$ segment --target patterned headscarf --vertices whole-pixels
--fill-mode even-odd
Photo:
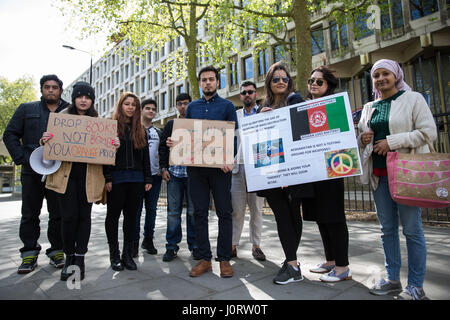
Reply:
[[[404,80],[404,75],[403,71],[398,63],[398,62],[392,60],[386,59],[381,59],[376,62],[373,66],[371,70],[371,75],[373,79],[374,72],[378,69],[383,68],[388,70],[392,72],[396,79],[395,87],[399,90],[412,90],[408,84]],[[375,82],[373,82],[373,90],[375,101],[382,95],[379,91],[375,86]]]

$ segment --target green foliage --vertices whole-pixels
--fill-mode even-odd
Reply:
[[[34,84],[34,78],[25,76],[14,81],[10,82],[5,77],[0,76],[0,136],[2,136],[5,129],[14,112],[21,103],[23,103],[37,100],[37,94],[33,86]]]
[[[37,100],[37,95],[33,85],[34,85],[34,81],[32,77],[23,77],[11,82],[0,75],[0,137],[2,137],[5,129],[13,114],[19,105],[23,103]],[[0,155],[0,164],[7,163],[11,163],[12,161],[11,157],[9,156]]]

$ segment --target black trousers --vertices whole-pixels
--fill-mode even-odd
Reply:
[[[282,189],[276,189],[266,198],[275,216],[279,238],[287,261],[292,261],[297,260],[297,252],[301,239],[303,222],[300,211],[301,199],[299,198],[291,198],[287,191]]]
[[[62,222],[62,228],[63,250],[66,255],[81,254],[85,254],[88,250],[88,245],[91,229],[91,215],[92,203],[87,202],[86,189],[86,182],[84,177],[79,179],[75,178],[71,176],[68,181],[67,189],[65,194],[58,194],[58,202],[61,210]]]
[[[232,241],[232,217],[231,194],[231,172],[225,174],[221,169],[213,168],[188,167],[187,169],[190,194],[194,209],[195,230],[196,240],[200,254],[204,260],[210,261],[212,257],[211,247],[209,239],[208,220],[210,197],[210,192],[212,193],[216,211],[218,218],[219,229],[217,243],[217,257],[219,261],[228,261],[231,259]]]
[[[346,222],[340,222],[336,223],[317,223],[319,228],[323,243],[326,259],[328,261],[335,261],[336,266],[344,267],[349,265],[348,256],[349,239],[348,230]]]
[[[40,235],[40,219],[39,219],[44,197],[47,202],[47,209],[49,213],[47,236],[51,246],[46,250],[47,256],[55,251],[61,251],[63,246],[61,235],[61,217],[58,205],[56,192],[46,189],[45,184],[41,180],[43,176],[35,174],[21,174],[22,193],[22,200],[21,219],[19,231],[20,238],[24,245],[20,250],[22,254],[26,255],[30,253],[38,254],[41,248],[38,242]]]
[[[144,183],[131,182],[129,183],[123,183],[113,184],[112,189],[107,195],[107,213],[105,222],[105,226],[108,243],[118,243],[118,224],[121,213],[123,212],[123,238],[125,242],[131,242],[135,240],[136,236],[136,217],[144,192]]]

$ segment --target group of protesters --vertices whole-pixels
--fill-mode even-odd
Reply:
[[[186,240],[193,259],[198,261],[189,272],[190,277],[198,277],[212,270],[212,254],[208,229],[209,208],[212,195],[218,220],[217,254],[215,260],[219,262],[221,278],[229,278],[235,274],[229,260],[237,258],[247,204],[250,212],[249,230],[253,257],[261,262],[267,259],[261,248],[264,197],[274,214],[285,261],[272,281],[280,285],[302,281],[303,277],[297,253],[301,242],[303,220],[316,222],[323,242],[324,261],[309,271],[321,274],[319,280],[332,283],[352,279],[349,263],[349,236],[344,209],[344,179],[340,178],[247,192],[244,163],[239,133],[236,129],[234,166],[225,164],[220,168],[174,165],[169,164],[171,148],[178,142],[173,137],[174,120],[168,121],[162,130],[152,125],[157,112],[157,102],[151,98],[141,101],[133,92],[124,92],[116,104],[112,119],[117,121],[117,136],[111,143],[116,150],[115,165],[108,165],[63,161],[57,171],[47,176],[45,181],[31,168],[29,159],[33,150],[52,139],[54,135],[46,130],[50,112],[97,117],[94,88],[86,82],[77,82],[73,87],[71,104],[61,99],[64,83],[55,75],[47,75],[40,79],[41,100],[19,105],[3,134],[3,140],[15,163],[21,165],[22,201],[22,215],[19,234],[24,246],[20,250],[22,261],[17,273],[25,274],[35,270],[41,247],[38,242],[40,234],[39,217],[44,197],[49,211],[48,236],[50,247],[46,252],[52,265],[61,269],[61,280],[67,281],[75,271],[71,266],[78,266],[81,278],[85,277],[84,257],[87,252],[91,229],[92,204],[105,199],[107,208],[105,227],[112,270],[137,270],[135,260],[139,253],[141,214],[145,206],[145,221],[141,247],[149,254],[158,254],[153,241],[157,206],[162,180],[167,181],[167,211],[166,246],[162,261],[169,262],[176,258],[182,238],[182,210],[186,202]],[[357,142],[361,154],[369,164],[368,169],[363,173],[372,186],[378,219],[380,223],[387,275],[368,290],[375,295],[399,294],[401,298],[418,300],[427,299],[423,287],[426,265],[426,245],[422,225],[420,208],[397,204],[389,194],[386,156],[389,151],[429,153],[426,137],[432,142],[437,138],[436,127],[430,110],[424,98],[405,83],[402,69],[396,61],[381,59],[374,64],[371,71],[375,99],[364,106],[358,128]],[[300,103],[305,100],[295,89],[294,81],[284,63],[278,62],[269,67],[264,84],[264,96],[259,99],[255,82],[247,81],[241,83],[239,96],[244,108],[237,110],[232,102],[219,96],[217,92],[220,82],[219,72],[212,66],[202,68],[197,75],[203,97],[193,102],[188,93],[181,93],[175,98],[179,118],[232,121],[237,129],[242,118]],[[307,82],[307,101],[335,94],[338,84],[337,74],[326,65],[313,69]],[[400,282],[401,255],[399,235],[399,219],[402,225],[408,249],[408,283],[404,289]],[[123,214],[123,248],[119,250],[119,217]]]

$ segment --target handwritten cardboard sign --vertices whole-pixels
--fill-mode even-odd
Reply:
[[[108,164],[115,165],[116,148],[112,145],[112,140],[117,137],[117,121],[115,120],[57,113],[50,113],[47,130],[55,136],[44,145],[44,160],[56,160],[102,164]]]
[[[200,167],[204,167],[221,168],[225,165],[233,165],[234,161],[234,150],[235,122],[227,121],[206,120],[192,119],[175,119],[171,138],[176,142],[171,150],[169,161],[170,165],[176,165]]]

